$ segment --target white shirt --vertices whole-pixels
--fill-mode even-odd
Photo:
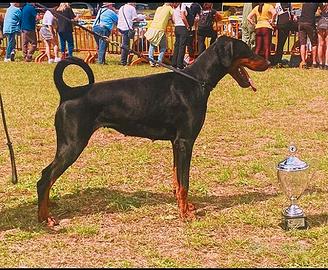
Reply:
[[[133,28],[133,20],[134,20],[138,17],[137,14],[135,7],[131,5],[127,4],[125,4],[119,9],[118,16],[118,21],[117,28],[123,31],[125,31]],[[124,7],[124,13],[125,17],[124,19],[123,13],[123,9]],[[127,24],[128,21],[129,27]],[[126,17],[126,21],[125,19]]]
[[[185,25],[182,19],[181,14],[182,10],[183,12],[187,12],[186,6],[190,7],[192,3],[181,3],[181,9],[179,4],[174,10],[173,17],[175,27],[176,26],[185,26]]]
[[[54,16],[53,15],[49,10],[47,10],[44,15],[42,20],[42,24],[45,25],[50,26],[48,25],[53,25]]]

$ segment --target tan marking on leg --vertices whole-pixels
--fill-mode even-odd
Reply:
[[[176,196],[178,189],[179,186],[177,178],[177,169],[175,166],[173,169],[173,194]]]
[[[54,218],[49,215],[49,211],[48,207],[49,203],[49,198],[50,190],[52,186],[56,180],[52,180],[54,181],[51,181],[49,186],[45,192],[44,197],[39,208],[38,213],[38,218],[39,222],[47,221],[47,226],[52,227],[59,224],[58,223]]]
[[[184,221],[187,219],[194,219],[195,217],[195,206],[187,201],[188,192],[180,185],[178,188],[177,193],[177,200],[179,208],[179,214],[180,218]]]

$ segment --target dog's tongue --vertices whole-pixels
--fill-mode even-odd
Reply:
[[[256,92],[257,90],[254,83],[250,77],[248,73],[243,66],[240,67],[241,73],[243,73],[244,77],[246,77],[248,82],[250,85],[253,91]]]
[[[241,66],[241,70],[244,75],[244,77],[245,75],[253,91],[256,92],[257,89],[256,89],[255,85],[250,77],[248,73],[245,69],[245,68]]]
[[[258,91],[257,90],[254,83],[253,82],[245,68],[241,65],[235,67],[234,68],[233,66],[229,73],[238,83],[241,87],[246,88],[251,87],[254,92]]]
[[[248,78],[248,82],[250,83],[250,87],[251,86],[253,91],[256,92],[257,90],[251,78],[249,76]]]

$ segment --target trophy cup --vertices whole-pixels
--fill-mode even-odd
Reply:
[[[308,170],[307,170],[309,166],[306,162],[302,161],[295,156],[296,146],[292,145],[288,147],[291,155],[284,160],[279,163],[277,167],[277,171],[278,179],[281,185],[281,187],[286,196],[290,199],[291,203],[289,207],[285,208],[283,211],[283,227],[285,230],[294,229],[306,229],[308,225],[306,217],[302,209],[298,206],[297,201],[303,193],[307,187],[309,180]]]

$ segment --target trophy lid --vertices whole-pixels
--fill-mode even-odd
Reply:
[[[310,166],[307,163],[292,155],[292,156],[287,157],[286,159],[282,161],[278,164],[277,169],[281,171],[301,171],[306,169]],[[295,153],[296,151],[296,147],[293,145],[292,144],[289,148],[290,152]]]

